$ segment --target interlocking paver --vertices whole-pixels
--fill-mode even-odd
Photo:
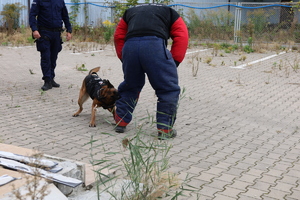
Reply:
[[[269,190],[272,185],[269,184],[264,182],[260,181],[260,179],[256,179],[254,184],[247,187],[248,189],[253,188],[251,189],[255,189],[265,192],[263,193],[268,193]]]
[[[286,192],[274,189],[271,188],[269,192],[266,194],[262,195],[263,199],[265,197],[269,197],[275,199],[284,199],[285,196],[289,194],[291,194],[291,192]]]
[[[254,194],[252,197],[243,195],[242,193],[240,196],[239,194],[239,199],[248,200],[259,200],[262,198],[258,196],[254,196]]]
[[[274,186],[270,189],[274,189],[286,192],[290,192],[291,190],[291,188],[293,188],[297,186],[296,184],[282,183],[284,182],[278,181],[277,181],[275,186]]]
[[[192,163],[194,164],[190,166],[192,167],[193,166],[198,168],[204,171],[205,170],[207,170],[214,164],[210,162],[206,162],[204,158],[204,160],[199,162],[200,163]]]
[[[224,191],[217,193],[220,194],[221,194],[225,196],[231,197],[237,199],[238,199],[238,195],[242,192],[243,192],[243,189],[239,190],[241,189],[234,188],[227,186],[226,186]]]
[[[257,176],[255,176],[248,174],[244,173],[246,174],[242,174],[240,178],[238,178],[238,180],[249,183],[250,185],[254,184],[254,182],[257,178]]]
[[[250,168],[249,171],[246,172],[247,174],[259,177],[262,177],[262,173],[266,172],[265,171],[253,168]]]
[[[223,188],[221,189],[210,187],[205,185],[203,186],[202,186],[200,191],[200,195],[204,195],[209,197],[212,198],[214,197],[214,194],[220,191],[221,191],[225,190]]]
[[[214,198],[216,200],[235,200],[236,198],[226,196],[218,194],[216,194]]]
[[[292,194],[289,194],[284,197],[289,200],[294,200],[299,199],[300,194],[300,190],[298,189],[292,189]]]
[[[204,172],[217,175],[222,174],[222,172],[226,171],[224,170],[219,168],[213,167],[212,167]]]
[[[193,53],[188,55],[178,68],[181,89],[185,88],[185,96],[180,101],[175,127],[179,136],[167,143],[173,146],[170,150],[169,170],[175,172],[181,180],[188,174],[194,175],[186,182],[199,189],[200,199],[229,199],[295,200],[299,198],[300,164],[299,160],[300,140],[299,120],[300,100],[299,74],[290,72],[288,77],[284,70],[274,69],[273,64],[286,60],[295,60],[299,52],[288,52],[288,53],[248,66],[244,69],[236,69],[217,64],[213,67],[201,61],[197,76],[193,78],[191,63]],[[42,84],[39,62],[39,54],[34,47],[24,47],[20,48],[0,47],[0,61],[1,65],[0,84],[0,142],[37,149],[51,155],[87,162],[91,161],[91,149],[95,159],[101,160],[108,155],[113,163],[122,166],[121,159],[129,153],[123,150],[122,141],[124,137],[133,138],[136,133],[135,127],[142,124],[146,134],[142,138],[153,141],[151,134],[155,134],[155,127],[149,119],[139,120],[149,115],[155,116],[156,102],[155,94],[148,81],[140,95],[139,103],[135,110],[133,123],[129,125],[126,134],[116,134],[113,130],[114,123],[110,113],[100,108],[97,113],[96,128],[89,127],[91,101],[89,99],[84,105],[84,109],[79,117],[71,117],[78,108],[77,99],[82,81],[87,73],[76,70],[76,66],[83,64],[89,69],[101,65],[100,74],[117,86],[122,80],[121,62],[115,56],[114,47],[108,45],[103,51],[93,54],[84,52],[75,56],[69,48],[64,48],[58,59],[57,75],[56,79],[62,86],[43,93],[39,90]],[[274,52],[248,54],[245,63],[274,54]],[[226,63],[239,58],[234,53],[221,58]],[[179,199],[197,199],[197,192],[186,192],[190,196]],[[211,56],[211,50],[198,53],[201,58]],[[110,156],[109,152],[124,151]],[[212,60],[217,63],[220,57],[216,57]],[[88,142],[95,140],[92,147]],[[30,75],[29,68],[35,73]]]
[[[239,196],[253,197],[259,199],[261,199],[261,197],[265,192],[263,190],[259,189],[252,188],[248,188],[246,192],[240,194]]]
[[[186,172],[191,174],[198,175],[202,172],[206,170],[205,168],[200,168],[200,167],[196,165],[192,165],[187,171],[186,169]]]
[[[219,157],[214,156],[214,154],[212,155],[210,155],[204,160],[211,163],[215,163],[224,159]]]
[[[283,173],[282,171],[273,169],[271,167],[270,169],[269,167],[268,172],[264,173],[264,174],[276,177],[281,178]]]

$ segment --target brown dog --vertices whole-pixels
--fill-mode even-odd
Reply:
[[[83,104],[89,97],[93,100],[92,105],[91,118],[89,126],[92,127],[96,127],[95,120],[96,111],[97,107],[101,107],[108,110],[108,111],[113,113],[114,116],[115,108],[115,102],[119,97],[117,90],[114,87],[108,80],[100,78],[97,73],[100,69],[100,67],[97,67],[91,70],[90,70],[88,75],[87,75],[83,81],[82,86],[80,90],[78,101],[79,109],[76,113],[73,114],[73,117],[76,117],[82,112],[83,108]]]

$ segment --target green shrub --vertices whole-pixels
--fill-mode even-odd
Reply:
[[[243,49],[246,53],[250,53],[254,52],[254,51],[251,46],[247,45],[245,45]]]
[[[19,28],[19,24],[20,12],[22,9],[26,8],[25,6],[19,3],[14,3],[16,4],[5,4],[3,8],[3,11],[1,11],[1,15],[2,15],[6,24],[6,29],[7,27],[8,31]]]

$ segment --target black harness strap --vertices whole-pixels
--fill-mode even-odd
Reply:
[[[97,74],[97,73],[93,72],[95,73],[93,73],[87,77],[86,82],[87,91],[89,95],[92,99],[96,98],[99,102],[101,102],[103,108],[106,109],[112,108],[116,105],[115,104],[111,105],[107,104],[104,102],[105,99],[106,98],[101,95],[101,91],[103,90],[103,86],[107,85],[107,82],[109,82],[105,79],[102,80]]]

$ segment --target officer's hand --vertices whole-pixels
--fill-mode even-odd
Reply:
[[[32,33],[32,34],[35,39],[39,39],[41,36],[39,32],[39,30],[38,32],[37,30]]]
[[[67,31],[66,39],[67,41],[71,40],[72,36],[72,34],[68,32]]]

